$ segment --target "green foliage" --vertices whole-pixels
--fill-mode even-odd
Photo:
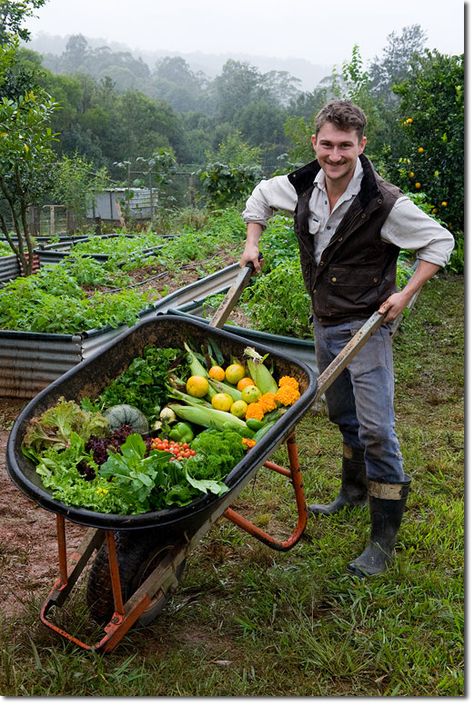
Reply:
[[[178,377],[187,375],[187,367],[183,358],[178,349],[166,348],[158,348],[151,346],[146,346],[142,356],[137,356],[123,373],[111,382],[99,396],[98,403],[101,409],[120,404],[128,404],[136,407],[142,411],[150,422],[155,421],[159,413],[161,407],[165,405],[168,395],[167,386],[170,374],[175,373]]]
[[[260,247],[264,260],[264,267],[265,271],[270,270],[286,261],[288,259],[297,259],[299,255],[298,245],[296,235],[294,229],[293,218],[283,214],[276,214],[270,221],[264,231],[260,240]]]
[[[428,51],[413,64],[410,76],[392,89],[400,96],[400,125],[404,138],[404,150],[399,158],[395,176],[402,187],[412,191],[420,189],[425,192],[433,205],[433,213],[438,214],[452,231],[462,231],[464,226],[464,61],[463,56],[450,56]]]
[[[243,138],[240,130],[234,130],[226,135],[223,141],[219,144],[217,152],[213,154],[209,151],[206,156],[208,162],[215,162],[227,165],[232,168],[238,168],[244,165],[252,167],[261,162],[261,153],[262,151],[260,147],[251,147]]]
[[[241,434],[232,430],[219,431],[215,429],[208,429],[198,434],[191,443],[191,448],[196,451],[196,456],[190,458],[187,464],[187,471],[193,478],[198,480],[209,476],[217,480],[223,480],[226,476],[245,455]]]
[[[88,299],[73,277],[68,274],[65,268],[57,265],[41,270],[39,274],[19,278],[7,284],[0,293],[0,327],[5,330],[10,330],[72,334],[106,326],[114,328],[123,324],[132,325],[148,304],[148,296],[134,291],[111,293],[107,294],[96,292]]]
[[[197,173],[205,191],[208,202],[220,208],[224,208],[235,205],[242,205],[256,184],[263,176],[260,165],[240,165],[232,166],[218,162],[215,162],[198,171]]]
[[[23,25],[26,19],[34,16],[34,11],[40,8],[45,4],[46,0],[23,0],[19,2],[15,0],[3,0],[0,4],[0,45],[9,44],[15,36],[25,41],[30,37],[30,32]]]
[[[95,193],[105,188],[110,183],[106,168],[102,167],[96,173],[91,162],[77,154],[72,157],[64,155],[55,166],[55,176],[52,194],[55,203],[63,204],[81,220],[85,218],[87,210],[93,203]]]
[[[268,274],[262,275],[249,287],[245,291],[243,297],[250,318],[260,330],[275,334],[290,336],[298,338],[307,338],[311,336],[309,322],[309,318],[311,311],[310,299],[304,287],[299,260],[287,258],[271,270]]]
[[[86,442],[92,435],[100,437],[104,436],[108,428],[107,420],[98,412],[84,410],[75,402],[61,397],[57,403],[37,417],[31,419],[26,433],[23,440],[23,444],[26,449],[30,449],[37,454],[46,449],[50,448],[61,450],[69,447],[71,434],[76,433]]]
[[[27,210],[30,205],[39,201],[45,194],[51,183],[52,169],[54,157],[52,146],[55,137],[50,127],[51,117],[57,106],[44,92],[30,91],[14,100],[3,97],[0,101],[0,227],[15,254],[19,257],[26,273],[31,272],[33,243],[28,226]],[[5,213],[9,214],[18,245],[12,240]],[[29,256],[24,256],[27,249]]]
[[[314,152],[311,145],[310,139],[313,129],[308,120],[301,116],[289,116],[284,123],[284,131],[291,144],[287,157],[290,166],[295,168],[311,161],[315,158]],[[288,173],[288,168],[285,163],[278,171],[281,173]]]

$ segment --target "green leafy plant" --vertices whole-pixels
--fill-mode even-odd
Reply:
[[[275,334],[291,336],[299,338],[307,338],[311,337],[309,318],[311,311],[310,299],[304,287],[299,260],[289,258],[283,261],[268,273],[256,279],[255,283],[244,291],[243,300],[246,305],[246,310],[252,320],[259,329]]]
[[[240,204],[248,197],[248,195],[256,184],[263,176],[262,170],[259,165],[245,165],[247,164],[233,165],[226,164],[219,162],[213,162],[197,172],[206,193],[208,200],[218,207],[223,208],[231,205]]]
[[[146,346],[142,355],[134,358],[126,370],[106,387],[98,398],[99,408],[104,409],[119,404],[128,404],[136,407],[142,411],[150,422],[156,421],[160,408],[166,404],[168,393],[167,387],[170,375],[174,373],[179,377],[187,377],[188,369],[184,355],[179,349],[171,348],[159,348],[152,346]]]

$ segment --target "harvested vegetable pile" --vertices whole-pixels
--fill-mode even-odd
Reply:
[[[23,454],[34,462],[38,474],[53,497],[67,505],[83,507],[97,512],[130,515],[187,505],[203,493],[224,494],[228,489],[224,482],[227,475],[260,440],[300,395],[298,381],[286,375],[277,382],[261,356],[252,348],[245,348],[240,359],[225,360],[217,345],[210,342],[206,352],[197,352],[185,343],[183,349],[146,346],[141,357],[133,359],[127,369],[107,386],[95,400],[86,398],[77,402],[60,398],[56,404],[30,422],[23,440]]]

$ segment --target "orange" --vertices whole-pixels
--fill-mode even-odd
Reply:
[[[221,366],[215,365],[216,366],[212,366],[209,370],[209,377],[212,379],[219,381],[223,381],[225,378],[225,372],[223,368]]]
[[[245,367],[239,363],[233,363],[226,368],[225,373],[226,380],[231,384],[237,384],[240,379],[244,377],[245,373]]]
[[[197,375],[194,375],[187,379],[186,386],[186,390],[189,395],[196,397],[201,398],[206,396],[209,390],[209,385],[208,381],[206,377]]]
[[[246,387],[242,390],[242,399],[248,404],[257,402],[261,396],[260,390],[253,384]]]
[[[243,377],[238,381],[237,385],[237,389],[241,392],[246,387],[250,385],[254,385],[254,382],[252,378],[248,377]]]
[[[213,408],[221,411],[225,411],[225,412],[229,411],[233,403],[233,399],[230,394],[224,393],[217,393],[212,397],[211,402]]]

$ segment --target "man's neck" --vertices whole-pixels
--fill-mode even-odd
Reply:
[[[325,179],[326,185],[326,192],[328,196],[330,206],[332,211],[334,207],[341,197],[347,188],[352,177],[352,176],[348,179],[344,179],[344,181],[340,182],[337,180],[333,180]]]
[[[326,191],[328,195],[330,210],[332,211],[338,200],[343,195],[347,188],[353,176],[354,172],[343,180],[331,180],[326,177],[325,180]]]

